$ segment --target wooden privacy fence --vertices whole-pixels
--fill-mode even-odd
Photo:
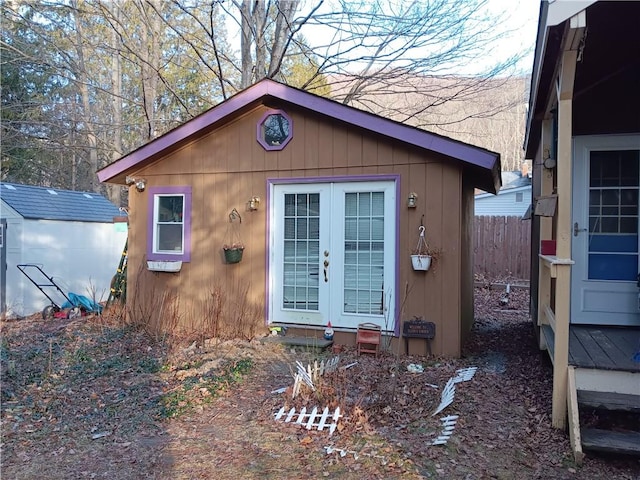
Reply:
[[[523,220],[517,216],[476,216],[474,234],[474,272],[476,276],[483,276],[489,280],[507,278],[528,280],[530,276],[530,258],[531,220]]]

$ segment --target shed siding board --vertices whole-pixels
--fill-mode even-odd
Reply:
[[[246,137],[247,136],[242,134],[240,129],[232,129],[230,148],[230,152],[238,152],[231,155],[236,157],[234,161],[238,163],[237,170],[241,172],[250,172],[255,168],[260,170],[260,165],[254,165],[254,159],[255,149],[261,148],[253,138],[249,141]],[[243,118],[239,123],[244,124],[247,120]]]
[[[266,155],[265,162],[265,170],[269,170],[275,167],[277,172],[282,172],[291,170],[293,167],[293,160],[295,153],[294,146],[290,144],[283,150],[279,152],[275,160],[272,155]],[[294,138],[296,134],[296,127],[294,122]]]
[[[233,299],[242,286],[250,286],[251,305],[264,310],[266,259],[267,180],[271,178],[322,177],[370,174],[399,174],[400,232],[397,302],[402,304],[406,284],[411,289],[403,309],[403,321],[415,315],[436,323],[436,338],[432,346],[434,354],[460,355],[460,286],[462,263],[460,259],[461,223],[462,169],[438,156],[426,156],[412,147],[380,140],[376,135],[353,129],[348,131],[341,125],[287,110],[293,121],[294,138],[283,150],[266,152],[255,140],[256,123],[265,110],[261,107],[201,138],[198,145],[189,144],[142,171],[148,186],[193,185],[192,260],[177,274],[149,273],[144,266],[146,239],[147,193],[131,192],[132,222],[130,241],[136,245],[129,250],[129,263],[143,267],[129,269],[129,282],[146,289],[146,299],[157,298],[160,292],[180,292],[181,318],[184,325],[202,318],[207,298],[216,284],[223,289],[228,299]],[[413,272],[408,255],[416,243],[421,214],[425,214],[428,240],[435,245],[441,245],[445,253],[435,273]],[[229,213],[234,207],[242,214],[241,239],[246,245],[242,262],[232,265],[224,264],[221,248],[227,231]],[[406,209],[406,199],[410,190],[418,193],[418,209]],[[246,211],[246,202],[254,195],[263,199],[257,211]],[[418,354],[424,354],[424,347],[413,341]],[[239,151],[241,159],[230,158]]]
[[[405,284],[410,292],[405,304],[403,321],[417,316],[436,323],[436,337],[434,343],[442,351],[449,355],[458,355],[459,332],[457,325],[460,294],[458,288],[449,288],[453,285],[458,286],[459,271],[449,278],[452,271],[459,268],[459,262],[455,259],[458,249],[455,245],[460,239],[460,227],[458,215],[443,212],[443,206],[451,213],[460,205],[460,170],[441,163],[426,163],[410,163],[408,171],[408,182],[413,182],[410,189],[418,194],[418,208],[409,210],[403,203],[401,209],[410,213],[403,216],[407,223],[405,233],[407,240],[401,240],[401,245],[407,245],[400,256],[401,270],[405,272],[406,283],[400,285],[401,303],[404,299]],[[434,246],[441,246],[445,253],[433,268],[438,274],[415,272],[411,269],[408,254],[417,242],[419,226],[423,215],[427,241]],[[413,341],[409,352],[419,354],[421,345]],[[408,196],[409,188],[404,188],[402,192],[402,201]],[[451,321],[448,310],[452,309],[456,310]],[[444,243],[443,239],[449,237],[454,241]]]
[[[358,131],[350,130],[347,133],[347,166],[353,169],[355,167],[356,172],[362,165],[362,159],[364,147],[364,143],[361,135]]]
[[[474,266],[473,249],[474,215],[474,189],[470,182],[463,180],[463,189],[461,213],[461,294],[461,320],[460,324],[461,332],[461,345],[464,345],[470,334],[474,321]]]
[[[326,122],[318,122],[318,145],[323,144],[323,150],[334,152],[334,130],[333,125]],[[316,167],[321,168],[331,168],[333,165],[333,155],[318,155]],[[294,136],[295,134],[295,127],[294,129]]]
[[[445,349],[456,356],[460,354],[460,340],[461,296],[460,292],[461,282],[460,272],[461,268],[461,248],[462,224],[461,213],[462,177],[460,172],[452,168],[443,168],[442,175],[443,196],[440,203],[441,227],[440,241],[445,250],[443,254],[443,268],[437,277],[440,282],[439,288],[442,292],[441,309],[442,328],[444,339]],[[458,288],[448,288],[454,284]]]
[[[305,170],[309,171],[317,168],[319,164],[319,126],[318,122],[310,117],[306,118],[304,133],[304,153],[302,157]],[[327,147],[326,146],[322,146],[323,150]]]
[[[332,124],[332,134],[331,132],[332,140],[332,150],[331,161],[326,161],[335,167],[348,164],[348,153],[347,149],[348,143],[347,139],[348,135],[346,128],[336,128],[335,124]]]
[[[418,228],[421,221],[421,216],[425,213],[428,203],[425,193],[430,178],[427,174],[427,167],[425,163],[419,164],[408,164],[409,155],[400,154],[400,161],[406,161],[404,169],[407,173],[409,179],[415,179],[416,192],[419,198],[418,206],[414,209],[408,210],[405,203],[408,195],[407,189],[401,188],[401,212],[408,212],[404,215],[400,215],[405,219],[402,232],[400,245],[407,246],[401,249],[400,266],[401,278],[405,280],[399,284],[398,293],[400,303],[404,304],[402,321],[406,321],[416,316],[432,321],[428,315],[433,314],[428,309],[431,291],[429,284],[433,276],[422,272],[413,272],[410,263],[410,257],[411,251],[416,245],[419,233]],[[409,347],[411,354],[413,349],[418,349],[422,346],[416,344],[419,342],[410,342]],[[399,153],[397,149],[394,149],[394,160]],[[427,237],[427,241],[431,241],[431,237]],[[435,339],[434,344],[440,342]],[[420,350],[414,350],[415,354]],[[438,332],[436,327],[436,336]]]

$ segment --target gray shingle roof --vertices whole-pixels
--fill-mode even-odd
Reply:
[[[513,188],[517,188],[526,186],[530,186],[532,184],[531,177],[527,175],[523,175],[521,171],[502,171],[502,190],[505,190]]]
[[[120,209],[102,195],[90,192],[73,191],[11,183],[0,182],[0,199],[25,218],[30,219],[40,219],[112,223],[115,216],[124,216]]]

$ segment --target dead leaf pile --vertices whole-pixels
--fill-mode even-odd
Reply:
[[[294,400],[290,394],[296,360],[305,363],[325,359],[334,355],[290,350],[257,341],[213,341],[170,348],[153,340],[139,330],[93,318],[43,320],[36,318],[2,322],[1,367],[2,473],[4,478],[217,479],[418,479],[422,478],[463,479],[558,479],[597,478],[633,480],[640,477],[640,465],[636,459],[588,455],[582,468],[574,465],[566,432],[551,428],[551,366],[547,356],[537,349],[528,312],[529,295],[527,289],[486,287],[475,288],[476,324],[460,359],[397,356],[387,351],[377,358],[372,355],[357,356],[352,347],[341,352],[338,371],[323,376],[316,391],[305,391]],[[281,408],[340,407],[344,414],[334,435],[274,420],[274,414]],[[461,368],[478,367],[472,379],[456,384],[453,400],[434,416],[447,382]],[[454,429],[445,445],[431,445],[442,430],[442,416],[458,415]],[[184,410],[173,416],[166,415],[167,398]],[[252,370],[239,372],[228,366],[249,365]]]

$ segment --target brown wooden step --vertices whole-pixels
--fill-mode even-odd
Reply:
[[[607,392],[601,392],[582,390],[578,390],[577,395],[578,405],[596,409],[600,409],[631,412],[640,413],[640,396],[636,395]]]
[[[640,432],[630,431],[623,432],[591,428],[581,429],[582,450],[589,450],[610,453],[640,456]]]

